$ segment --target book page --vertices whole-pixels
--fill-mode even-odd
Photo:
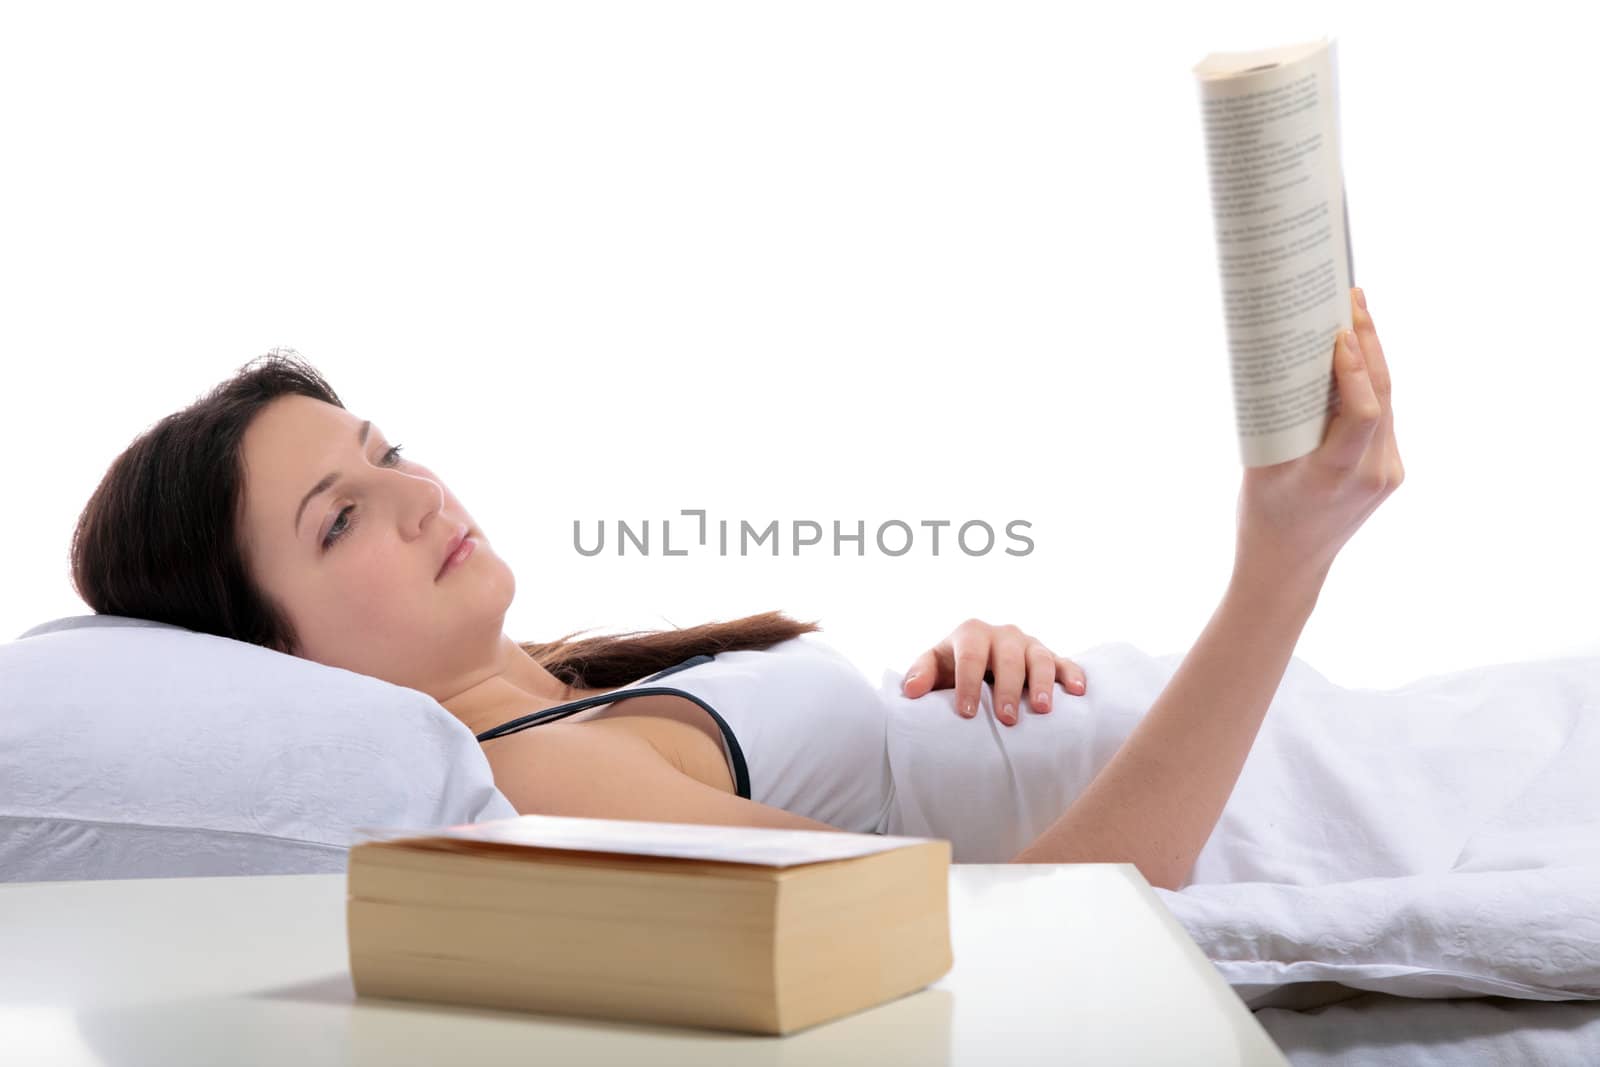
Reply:
[[[620,853],[755,864],[779,867],[854,857],[927,842],[928,838],[778,828],[648,822],[525,814],[512,818],[433,829],[359,828],[365,839],[389,841],[440,837],[528,846],[532,848]]]
[[[1318,448],[1339,402],[1332,360],[1338,332],[1352,326],[1349,290],[1353,283],[1353,265],[1340,153],[1335,42],[1324,40],[1249,53],[1212,53],[1194,67],[1202,110],[1240,455],[1245,467],[1293,460]]]

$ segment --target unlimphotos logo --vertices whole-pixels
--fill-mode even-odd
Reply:
[[[827,553],[837,556],[847,553],[846,545],[854,545],[854,555],[866,556],[869,543],[878,554],[898,558],[914,551],[937,557],[952,547],[969,556],[982,556],[996,550],[996,527],[978,518],[958,524],[948,519],[901,520],[891,519],[878,523],[869,538],[866,520],[855,520],[853,533],[837,519],[831,522],[831,536],[825,533],[824,524],[811,520],[769,521],[761,528],[741,519],[730,533],[729,519],[716,520],[716,545],[711,544],[707,512],[703,509],[684,509],[679,514],[699,520],[686,532],[671,519],[660,519],[660,555],[681,556],[704,550],[724,555],[782,554],[786,543],[791,555]],[[633,524],[621,519],[613,521],[614,533],[608,538],[607,520],[598,520],[592,535],[586,538],[581,520],[573,520],[574,549],[582,556],[599,556],[614,542],[616,555],[652,555],[652,519]],[[1005,536],[1025,547],[1004,547],[1005,554],[1016,556],[1032,554],[1034,541],[1017,530],[1031,528],[1031,522],[1014,518],[1004,525]],[[673,547],[674,532],[681,541],[678,547]]]

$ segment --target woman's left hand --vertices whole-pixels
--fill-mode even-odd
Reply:
[[[934,689],[955,687],[959,713],[971,719],[976,713],[981,683],[991,678],[998,719],[1008,725],[1015,724],[1025,679],[1031,696],[1030,703],[1037,713],[1048,713],[1053,686],[1058,681],[1070,692],[1081,696],[1087,688],[1084,670],[1067,658],[1055,656],[1048,648],[1013,625],[994,626],[969,618],[935,647],[922,654],[911,666],[903,681],[903,693],[914,699]]]

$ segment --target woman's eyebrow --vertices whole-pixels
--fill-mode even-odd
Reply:
[[[298,537],[298,531],[303,513],[310,500],[319,494],[328,490],[336,483],[341,475],[336,471],[323,477],[303,498],[295,515],[293,530]],[[371,427],[371,420],[366,420],[361,425],[358,435],[358,444],[364,449]]]

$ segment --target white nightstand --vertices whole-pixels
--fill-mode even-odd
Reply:
[[[21,1064],[149,1065],[320,1064],[644,1064],[651,1065],[950,1064],[1281,1065],[1289,1063],[1131,864],[953,865],[950,892],[954,969],[934,985],[888,1004],[781,1038],[395,1000],[356,998],[348,979],[344,874],[0,884],[0,1041],[6,1061]]]

